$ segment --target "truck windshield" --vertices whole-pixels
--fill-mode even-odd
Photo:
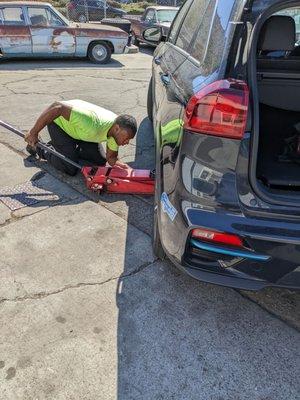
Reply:
[[[176,15],[178,10],[158,10],[157,13],[157,17],[159,22],[172,22]]]

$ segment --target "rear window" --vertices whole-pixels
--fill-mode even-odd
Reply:
[[[5,25],[25,25],[25,20],[22,9],[21,7],[8,7],[6,8],[2,8],[2,12],[0,15],[2,19],[2,23]]]
[[[202,17],[198,31],[194,40],[193,45],[191,48],[190,54],[197,60],[202,64],[205,55],[207,44],[209,38],[209,34],[216,3],[216,0],[208,1]]]
[[[201,45],[199,49],[200,59],[196,51],[197,46],[195,46],[195,51],[193,51],[193,56],[201,62],[202,72],[204,77],[209,75],[218,70],[221,64],[227,42],[227,30],[231,16],[233,2],[230,3],[228,0],[220,0],[212,2],[216,8],[216,12],[209,6],[207,9],[207,13],[213,13],[215,18],[211,18],[211,27],[210,25],[211,36],[204,50]],[[201,40],[201,27],[200,29],[196,41]]]
[[[28,8],[28,13],[30,21],[32,26],[48,26],[49,24],[48,20],[48,16],[45,8]]]
[[[211,14],[207,13],[207,9],[213,9],[216,0],[194,0],[184,20],[178,35],[176,42],[176,46],[188,52],[188,51],[193,43],[193,39],[196,31],[199,26],[204,25],[204,31],[202,37],[205,42],[200,44],[205,47],[208,36],[208,29],[210,25],[210,20]],[[212,4],[212,6],[209,5]]]
[[[175,43],[177,35],[183,20],[193,0],[186,0],[186,1],[180,9],[177,14],[175,19],[174,20],[170,30],[168,41],[172,43]]]
[[[64,26],[64,22],[60,19],[58,15],[57,15],[51,10],[47,9],[46,12],[47,10],[48,23],[49,21],[50,26]]]

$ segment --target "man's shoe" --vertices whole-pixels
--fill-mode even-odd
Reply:
[[[34,148],[28,144],[26,147],[26,151],[31,155],[36,157],[37,156],[41,159],[46,161],[45,152],[42,148],[38,147]]]
[[[37,147],[37,154],[40,159],[45,160],[46,160],[46,156],[45,155],[46,151],[43,149],[39,147]]]
[[[26,147],[26,150],[30,155],[35,156],[37,155],[37,150],[28,144]]]

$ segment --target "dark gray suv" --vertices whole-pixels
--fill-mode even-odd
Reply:
[[[196,279],[227,286],[255,290],[270,286],[300,288],[300,48],[296,44],[296,34],[300,11],[300,1],[266,0],[187,0],[178,12],[169,34],[155,51],[148,95],[148,114],[154,125],[156,145],[156,182],[154,236],[154,252],[161,258],[167,257],[180,268]],[[162,33],[152,28],[144,32],[146,40],[157,40]]]

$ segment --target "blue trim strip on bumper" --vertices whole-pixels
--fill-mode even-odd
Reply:
[[[240,250],[230,250],[218,247],[218,246],[207,244],[208,243],[199,242],[193,239],[191,239],[191,243],[193,246],[198,248],[202,250],[214,252],[216,253],[238,257],[246,258],[258,261],[266,261],[270,259],[271,257],[269,256],[258,254]]]

